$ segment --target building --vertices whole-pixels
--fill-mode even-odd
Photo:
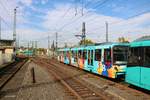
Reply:
[[[14,40],[0,40],[0,65],[4,64],[5,63],[11,62],[13,60],[14,48],[13,43],[14,45]]]

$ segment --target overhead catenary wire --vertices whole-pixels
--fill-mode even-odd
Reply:
[[[57,30],[59,31],[61,31],[67,26],[73,24],[73,22],[78,20],[86,15],[92,11],[89,11],[87,12],[82,16],[77,17],[77,18],[72,20],[69,22],[65,24],[61,27]],[[93,9],[95,9],[100,6],[104,4],[110,0],[105,0],[102,2],[98,1],[101,3],[99,3],[95,6],[94,7]]]
[[[87,23],[89,24],[90,23],[97,22],[97,19],[95,22],[94,19],[96,19],[97,15],[96,17],[91,18],[85,21],[91,21],[89,22]],[[136,7],[133,7],[129,9],[134,9]],[[132,17],[131,15],[130,17]],[[143,13],[143,12],[142,11],[142,13]],[[128,18],[129,18],[129,17],[128,16]],[[103,20],[103,19],[102,18],[102,20]]]
[[[135,18],[136,17],[147,13],[150,12],[150,10],[142,12],[141,12],[137,14],[130,16],[127,18],[125,19],[128,20],[132,18]],[[110,25],[114,24],[116,25],[117,24],[124,22],[124,19],[123,21],[121,20],[122,21],[117,21],[109,23]],[[94,30],[104,28],[106,26],[102,26],[97,28],[91,29]],[[111,27],[112,26],[110,26],[110,27]]]
[[[4,8],[5,12],[8,12],[8,15],[11,16],[12,16],[9,12],[9,11],[4,5],[1,1],[1,0],[0,1],[0,3],[3,8]]]
[[[3,22],[8,28],[12,28],[13,27],[9,24],[0,16],[1,20],[1,22]]]

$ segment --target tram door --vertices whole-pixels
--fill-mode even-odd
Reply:
[[[93,57],[94,59],[93,54],[93,50],[88,50],[88,65],[93,66]]]

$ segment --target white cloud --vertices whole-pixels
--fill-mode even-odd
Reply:
[[[32,0],[19,0],[20,2],[27,6],[30,6],[32,4]]]
[[[41,4],[43,4],[43,5],[47,3],[49,1],[47,0],[41,0]]]
[[[86,23],[86,25],[87,37],[90,38],[96,42],[104,42],[105,40],[105,22],[106,20],[109,24],[109,36],[110,41],[116,41],[118,37],[125,36],[123,37],[129,38],[130,41],[134,40],[139,37],[144,35],[148,35],[150,32],[150,30],[142,27],[144,23],[145,23],[149,22],[150,14],[150,13],[145,14],[138,16],[134,18],[128,19],[123,19],[115,17],[108,16],[101,14],[97,14],[99,13],[92,12],[87,15],[83,16],[84,17],[79,18],[81,14],[76,16],[73,14],[75,14],[75,10],[73,9],[73,5],[66,4],[68,5],[57,5],[56,8],[48,12],[44,19],[45,19],[45,23],[44,21],[43,26],[49,29],[53,30],[54,33],[64,25],[66,25],[63,29],[63,30],[59,32],[63,37],[59,37],[62,38],[60,42],[70,42],[71,44],[72,40],[74,44],[78,42],[79,40],[73,35],[77,34],[81,34],[81,30],[82,22],[85,21]],[[72,7],[72,9],[68,11],[67,15],[64,18],[62,17],[65,12],[70,8],[71,5]],[[89,9],[85,9],[86,12],[90,10]],[[80,19],[76,20],[74,20],[78,18]],[[70,23],[67,25],[65,24]],[[113,23],[114,24],[111,24],[109,23]]]
[[[150,13],[144,14],[140,16],[138,16],[134,18],[129,19],[125,19],[114,17],[108,16],[94,12],[93,9],[84,9],[85,12],[91,11],[86,15],[82,17],[81,16],[81,11],[78,10],[78,12],[77,16],[75,16],[75,12],[74,5],[72,4],[57,4],[54,9],[50,10],[49,11],[45,10],[45,15],[44,17],[40,16],[41,20],[43,17],[44,22],[42,23],[38,23],[36,24],[41,24],[41,27],[43,27],[49,30],[48,32],[45,32],[39,29],[34,29],[30,28],[26,29],[17,29],[17,32],[21,38],[21,40],[34,40],[39,39],[41,44],[41,47],[47,47],[47,38],[42,40],[42,38],[47,37],[49,32],[50,33],[51,39],[51,44],[54,39],[55,41],[55,32],[58,32],[59,35],[58,40],[60,46],[63,46],[66,42],[70,45],[72,45],[78,43],[79,41],[80,40],[75,37],[76,34],[81,34],[81,30],[82,22],[85,21],[86,23],[86,27],[87,37],[91,39],[95,42],[104,42],[105,40],[105,22],[107,21],[109,24],[109,37],[110,41],[116,41],[118,37],[125,36],[123,37],[129,38],[130,41],[134,40],[139,37],[145,35],[149,35],[150,33],[150,26],[148,26],[150,22],[149,20],[150,16]],[[28,22],[28,20],[21,16],[26,16],[26,13],[24,13],[25,6],[18,8],[18,14],[20,14],[17,19],[17,23],[20,24],[27,22]],[[31,9],[38,12],[38,13],[41,12],[40,8],[33,7],[32,2],[31,0],[27,1],[29,2],[25,1],[24,3],[27,7],[29,4]],[[10,17],[3,11],[0,8],[0,13],[1,11],[4,19],[5,17],[6,21],[8,21],[12,22],[13,17],[13,13],[11,14],[12,16]],[[18,6],[18,2],[11,2],[11,1],[7,4],[10,6],[9,11],[12,12],[14,7]],[[12,37],[12,31],[6,32],[7,31],[3,32],[3,37],[8,37],[8,36]],[[144,27],[145,23],[148,23],[147,27]],[[10,34],[6,35],[8,32]],[[81,9],[81,7],[78,8]]]

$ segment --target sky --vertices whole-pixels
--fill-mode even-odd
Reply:
[[[50,43],[52,43],[56,36],[55,35],[57,31],[58,35],[58,46],[61,47],[65,45],[66,42],[70,46],[77,44],[81,39],[74,36],[81,34],[82,30],[82,23],[85,22],[86,24],[86,37],[91,40],[95,42],[105,42],[105,35],[106,31],[105,24],[107,21],[108,25],[109,41],[113,42],[117,42],[118,37],[126,37],[130,42],[142,36],[150,35],[150,0],[0,0],[0,12],[2,31],[1,30],[2,39],[12,39],[13,31],[13,26],[14,8],[17,7],[17,25],[16,29],[17,35],[17,39],[21,45],[27,46],[27,41],[38,41],[38,47],[42,47],[47,48],[48,46],[48,35],[50,38]]]

